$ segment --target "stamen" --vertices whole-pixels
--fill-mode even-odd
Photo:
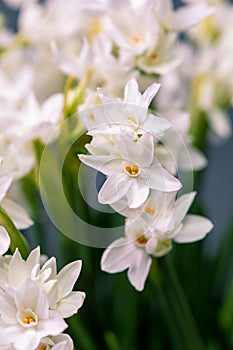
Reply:
[[[133,116],[130,115],[126,118],[129,120],[135,123],[135,118],[134,120]]]
[[[139,245],[145,245],[148,241],[148,239],[143,235],[140,236],[136,239],[138,240],[136,240]]]
[[[46,345],[45,344],[41,344],[39,347],[39,350],[46,350]]]
[[[131,176],[137,176],[139,173],[139,167],[135,165],[126,165],[125,167],[125,171]]]
[[[134,36],[133,38],[133,42],[137,44],[141,42],[143,40],[138,36]]]
[[[95,121],[95,118],[93,113],[92,112],[89,116],[89,118],[93,121]]]
[[[26,314],[23,319],[23,323],[27,324],[34,323],[36,322],[34,318],[29,314]]]
[[[154,215],[155,213],[155,209],[152,207],[146,206],[144,209],[145,212],[150,215]]]

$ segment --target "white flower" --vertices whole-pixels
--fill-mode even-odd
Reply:
[[[16,288],[20,285],[20,283],[26,279],[31,278],[33,269],[36,266],[40,265],[40,250],[38,246],[37,248],[31,251],[27,259],[24,261],[17,247],[13,255],[13,256],[8,257],[0,269],[0,288],[4,289],[9,286],[9,287]]]
[[[152,261],[151,256],[159,257],[169,252],[172,247],[172,240],[179,243],[193,242],[202,239],[213,227],[212,223],[206,218],[196,215],[189,215],[185,216],[194,198],[195,193],[187,194],[182,196],[175,202],[176,193],[165,194],[161,192],[153,192],[146,204],[144,205],[142,214],[133,219],[129,219],[126,224],[126,232],[125,237],[115,240],[105,251],[101,260],[101,269],[110,273],[115,273],[128,269],[128,277],[131,283],[137,290],[141,291],[144,287],[145,281],[148,275]]]
[[[63,98],[63,94],[56,94],[51,96],[40,106],[32,90],[22,102],[21,108],[14,108],[10,110],[6,110],[0,114],[0,119],[2,123],[4,123],[5,130],[4,132],[4,136],[13,139],[17,139],[19,145],[37,138],[40,138],[44,143],[48,142],[48,141],[51,136],[54,129],[58,124],[62,116]]]
[[[180,170],[186,171],[201,170],[207,165],[207,161],[204,155],[197,148],[192,145],[192,137],[188,134],[190,126],[190,114],[176,107],[171,105],[169,109],[162,112],[170,122],[172,126],[165,134],[160,137],[160,144],[155,146],[155,153],[159,161],[170,173],[175,174]]]
[[[171,0],[164,0],[157,3],[156,9],[161,20],[166,28],[173,30],[179,31],[183,31],[195,25],[207,17],[214,13],[215,9],[213,7],[209,6],[204,2],[199,1],[199,3],[195,3],[187,5],[188,6],[183,6],[176,10],[173,10],[173,5]]]
[[[101,33],[94,38],[92,43],[89,43],[85,38],[80,51],[76,55],[61,51],[59,51],[55,43],[51,41],[51,47],[53,51],[55,63],[62,72],[75,77],[80,80],[88,80],[88,87],[94,89],[101,84],[112,91],[120,91],[129,77],[136,74],[131,72],[131,66],[122,62],[120,58],[115,57],[112,53],[113,46],[111,41],[106,34]]]
[[[61,335],[50,337],[48,337],[41,339],[41,341],[37,349],[38,350],[43,350],[41,349],[50,350],[50,349],[57,350],[73,350],[73,342],[70,336],[66,334],[59,334]]]
[[[143,54],[146,50],[153,46],[155,46],[159,36],[159,24],[154,14],[149,7],[147,9],[145,6],[144,11],[137,10],[128,2],[120,4],[123,6],[117,6],[109,11],[109,26],[108,33],[115,43],[121,50],[125,50],[130,53],[131,56],[135,56]]]
[[[152,134],[146,133],[136,142],[129,139],[121,139],[116,141],[120,156],[111,156],[79,155],[80,160],[87,165],[94,168],[108,176],[98,195],[99,202],[105,204],[111,204],[119,201],[122,197],[127,196],[128,200],[128,206],[131,208],[136,208],[143,204],[149,194],[149,189],[156,189],[162,191],[178,191],[182,186],[179,180],[170,175],[170,174],[155,161],[154,156],[154,140]]]
[[[30,91],[32,87],[33,81],[33,72],[32,67],[28,65],[25,65],[20,68],[18,72],[12,75],[13,67],[10,71],[11,74],[7,74],[5,66],[0,72],[0,82],[1,86],[4,86],[4,89],[1,89],[0,94],[0,100],[3,105],[8,105],[9,107],[13,105],[20,104]],[[8,61],[11,61],[10,57]],[[7,58],[10,55],[8,54]]]
[[[6,253],[10,246],[10,239],[9,235],[6,230],[3,226],[0,226],[0,255],[4,255],[2,254]]]
[[[0,345],[8,345],[13,344],[16,350],[33,350],[39,345],[41,338],[50,335],[59,335],[67,326],[61,316],[56,312],[49,310],[49,302],[44,292],[36,283],[29,279],[25,279],[16,289],[8,288],[5,291],[1,290],[0,295]]]
[[[38,276],[40,280],[43,275],[43,288],[49,299],[50,308],[60,314],[64,318],[69,317],[76,313],[83,303],[85,298],[85,293],[78,291],[72,291],[75,283],[80,274],[82,263],[80,260],[73,262],[67,265],[57,274],[56,271],[56,263],[54,258],[52,258],[46,262],[40,271]]]
[[[72,291],[75,283],[80,274],[82,263],[80,260],[71,263],[67,265],[57,274],[56,258],[52,257],[41,266],[40,248],[38,247],[32,251],[26,260],[23,260],[20,253],[17,249],[11,258],[4,262],[3,266],[0,269],[0,287],[4,289],[9,286],[12,288],[17,288],[23,280],[30,279],[40,286],[47,296],[49,304],[49,308],[60,314],[64,319],[76,313],[83,303],[85,298],[85,293],[78,291]]]
[[[180,53],[174,50],[174,46],[177,36],[175,33],[168,33],[170,34],[164,33],[166,34],[161,35],[156,47],[151,47],[143,56],[136,58],[136,65],[143,71],[149,74],[154,73],[162,75],[165,75],[179,66],[182,62],[182,57]]]
[[[157,117],[151,114],[148,114],[148,107],[160,88],[159,84],[154,83],[147,88],[144,93],[140,93],[138,84],[134,77],[127,82],[124,91],[124,98],[120,99],[107,94],[104,89],[97,89],[100,98],[104,106],[96,107],[92,109],[92,113],[83,114],[83,120],[85,125],[89,131],[90,134],[101,134],[106,131],[107,134],[116,134],[116,131],[121,134],[124,129],[126,134],[133,134],[135,135],[147,132],[151,132],[155,135],[163,133],[170,127],[170,123],[166,119]]]

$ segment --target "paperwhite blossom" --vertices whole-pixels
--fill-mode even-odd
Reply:
[[[54,350],[73,350],[73,342],[70,336],[66,334],[59,334],[61,335],[50,337],[48,337],[41,339],[41,341],[37,349],[38,350],[40,350],[44,348],[47,350],[53,349]]]
[[[81,260],[75,261],[67,265],[57,274],[56,259],[54,258],[49,259],[41,268],[40,265],[40,249],[38,247],[31,252],[26,261],[22,259],[20,252],[16,250],[11,259],[4,263],[4,267],[0,268],[0,285],[4,290],[8,285],[12,288],[17,288],[22,281],[26,279],[30,279],[37,283],[44,291],[48,299],[50,309],[55,311],[60,314],[64,319],[76,313],[83,303],[85,298],[85,293],[73,291],[72,290],[81,270]]]
[[[111,273],[121,272],[127,269],[130,283],[139,291],[143,290],[145,282],[149,272],[152,261],[152,256],[159,257],[164,255],[169,252],[172,247],[172,240],[179,243],[193,242],[202,239],[213,227],[212,223],[206,218],[196,215],[186,215],[194,197],[194,193],[183,195],[175,202],[176,193],[167,194],[154,192],[144,206],[140,216],[127,220],[125,236],[114,241],[105,251],[101,260],[101,266],[102,270]]]
[[[36,349],[40,342],[41,338],[50,335],[59,335],[67,326],[62,317],[56,312],[49,310],[49,304],[48,299],[43,291],[36,283],[29,279],[24,279],[17,288],[13,289],[9,287],[4,290],[1,290],[0,295],[0,345],[8,345],[12,343],[16,350],[25,350]]]
[[[15,253],[11,256],[2,256],[0,262],[0,339],[0,348],[9,350],[28,349],[41,349],[42,345],[49,349],[53,348],[57,350],[70,350],[74,347],[71,338],[67,335],[61,334],[67,326],[63,319],[71,316],[76,313],[82,305],[85,298],[85,293],[73,291],[72,290],[81,270],[81,260],[75,261],[67,265],[57,274],[56,259],[52,258],[47,260],[43,265],[39,247],[30,252],[30,254],[26,260],[22,259],[20,252],[16,249]],[[1,233],[6,233],[0,228]]]
[[[154,83],[145,90],[143,94],[140,93],[138,83],[133,77],[127,83],[124,90],[124,98],[122,99],[111,96],[102,89],[98,89],[98,94],[101,100],[104,105],[103,108],[94,108],[86,113],[83,113],[83,120],[85,125],[89,131],[89,133],[93,135],[95,134],[99,135],[103,134],[105,128],[105,134],[114,134],[125,131],[126,134],[134,134],[134,138],[138,134],[142,134],[146,132],[150,132],[156,135],[160,134],[167,130],[170,126],[169,122],[166,119],[158,117],[148,113],[149,106],[152,100],[157,93],[160,87],[159,84]]]
[[[128,199],[128,206],[131,208],[136,208],[143,204],[149,194],[149,189],[155,189],[167,192],[179,190],[182,186],[178,179],[173,177],[163,168],[158,164],[154,158],[154,143],[153,136],[147,132],[136,142],[126,138],[116,141],[120,156],[110,156],[80,155],[79,157],[82,162],[94,168],[108,176],[98,195],[99,202],[105,204],[111,204],[117,202],[125,195]]]

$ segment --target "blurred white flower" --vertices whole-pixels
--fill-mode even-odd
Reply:
[[[122,99],[111,96],[103,89],[97,89],[99,97],[104,105],[102,109],[98,107],[90,109],[92,113],[83,113],[83,121],[88,130],[90,135],[100,135],[104,133],[111,134],[122,133],[125,129],[125,133],[137,137],[137,134],[142,134],[146,132],[150,132],[156,135],[160,134],[167,130],[170,126],[169,122],[166,119],[158,117],[148,113],[148,107],[161,86],[158,84],[154,83],[145,90],[143,94],[140,93],[138,83],[133,77],[127,83],[124,90],[124,98]]]

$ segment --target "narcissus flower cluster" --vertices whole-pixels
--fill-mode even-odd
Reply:
[[[86,146],[91,155],[79,155],[80,161],[104,174],[106,179],[98,194],[99,203],[110,205],[116,211],[126,217],[125,236],[115,241],[107,248],[102,257],[101,266],[103,270],[112,273],[118,272],[128,269],[128,277],[133,286],[138,290],[142,290],[150,268],[152,260],[151,256],[160,257],[169,252],[172,247],[172,241],[181,243],[190,242],[202,239],[213,228],[210,220],[200,216],[186,214],[193,201],[195,193],[188,193],[177,198],[178,191],[182,188],[182,184],[176,176],[179,164],[175,162],[174,166],[176,170],[175,174],[170,174],[165,165],[157,157],[157,147],[165,154],[172,153],[174,149],[168,149],[162,144],[162,140],[166,138],[166,134],[172,126],[167,120],[149,113],[148,107],[160,87],[156,83],[148,87],[142,95],[136,81],[133,77],[126,85],[123,99],[113,99],[102,90],[97,90],[103,103],[100,109],[93,107],[83,118],[89,134],[93,137],[91,143]]]
[[[67,265],[57,274],[56,258],[51,258],[41,265],[41,262],[40,250],[39,247],[32,251],[26,260],[23,260],[18,250],[12,256],[6,255],[1,257],[0,262],[0,349],[40,349],[44,348],[49,349],[73,349],[73,343],[69,336],[61,333],[68,327],[64,319],[75,314],[82,305],[85,298],[85,293],[78,291],[72,291],[81,269],[82,264],[80,260],[71,263]],[[1,234],[5,233],[1,227]]]

